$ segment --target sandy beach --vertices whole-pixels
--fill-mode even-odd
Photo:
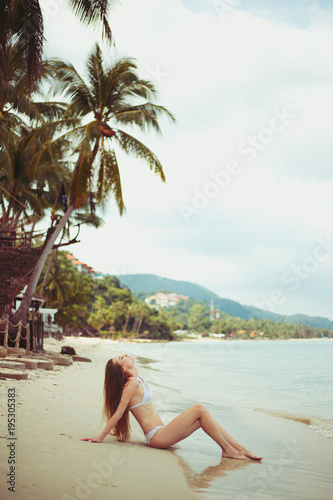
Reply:
[[[221,458],[217,446],[215,461],[200,464],[200,470],[191,460],[192,437],[169,450],[158,450],[147,447],[141,430],[133,418],[130,443],[118,443],[114,437],[108,436],[102,444],[82,442],[80,438],[98,435],[104,424],[101,418],[103,399],[102,387],[105,363],[110,353],[126,352],[126,344],[109,342],[107,352],[102,342],[89,339],[72,339],[62,342],[75,348],[77,354],[91,358],[91,363],[75,362],[69,367],[55,367],[55,371],[31,370],[28,380],[1,380],[1,430],[0,494],[3,499],[15,498],[20,500],[49,499],[71,500],[76,499],[109,499],[126,500],[130,498],[150,500],[217,499],[248,500],[253,499],[328,500],[333,497],[333,440],[317,434],[304,424],[248,410],[230,410],[223,425],[240,440],[265,457],[261,464],[248,460],[241,462]],[[7,400],[10,389],[15,389],[16,427],[16,440],[12,441],[8,435],[7,422]],[[11,445],[15,455],[15,494],[9,490]],[[167,391],[152,385],[156,408],[169,398]],[[46,341],[45,349],[59,352],[59,346],[54,340]],[[149,382],[149,370],[140,367],[140,372]]]

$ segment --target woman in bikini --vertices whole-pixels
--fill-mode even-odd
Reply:
[[[242,460],[249,458],[253,460],[259,460],[263,458],[257,456],[233,439],[229,434],[212,416],[202,404],[195,405],[182,413],[165,426],[161,419],[154,409],[151,402],[152,392],[144,380],[138,373],[133,356],[126,354],[109,360],[106,366],[104,386],[104,412],[108,422],[100,436],[91,438],[85,438],[81,440],[97,443],[101,443],[108,434],[113,430],[119,441],[126,441],[129,437],[129,410],[133,414],[144,432],[148,446],[156,448],[168,448],[191,435],[195,431],[201,428],[219,445],[222,450],[223,457],[228,458]]]

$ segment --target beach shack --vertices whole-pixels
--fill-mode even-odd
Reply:
[[[63,328],[56,323],[55,316],[59,309],[51,308],[46,308],[42,307],[39,311],[42,316],[44,334],[44,338],[47,337],[51,337],[56,339],[61,340],[63,333]]]
[[[7,347],[23,348],[28,351],[33,350],[38,351],[43,349],[43,341],[45,325],[48,333],[61,334],[62,332],[58,325],[55,326],[54,316],[55,312],[49,311],[45,314],[51,315],[51,325],[48,315],[45,320],[45,315],[39,311],[45,302],[45,298],[36,296],[33,297],[29,310],[29,317],[27,323],[23,324],[20,320],[17,324],[13,324],[9,319],[18,308],[23,296],[24,291],[29,281],[31,272],[39,259],[43,249],[42,245],[32,245],[33,235],[29,232],[11,230],[3,231],[0,230],[0,346]]]

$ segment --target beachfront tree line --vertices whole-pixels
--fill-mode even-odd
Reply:
[[[38,1],[6,0],[0,15],[1,26],[0,43],[0,202],[1,209],[0,232],[11,236],[19,231],[35,246],[43,245],[43,251],[33,271],[19,309],[11,317],[11,322],[27,321],[29,307],[46,261],[60,239],[65,240],[71,228],[85,222],[98,226],[101,221],[95,212],[113,198],[121,216],[125,210],[117,154],[121,150],[143,161],[161,180],[166,181],[162,166],[156,155],[126,129],[145,131],[152,130],[160,132],[160,119],[164,117],[174,121],[173,115],[165,108],[154,103],[157,91],[152,83],[141,78],[134,60],[127,58],[105,60],[100,47],[96,45],[87,59],[85,75],[81,75],[72,64],[57,59],[47,60],[42,59],[43,33],[43,20]],[[106,36],[111,37],[111,31],[107,21],[108,1],[98,2],[68,0],[83,22],[102,21]],[[47,223],[49,228],[45,238],[34,231],[40,222]]]
[[[78,271],[67,257],[65,251],[57,251],[49,269],[45,267],[37,290],[47,298],[47,307],[53,307],[58,309],[56,320],[68,334],[82,332],[83,334],[114,338],[143,338],[159,340],[173,340],[178,337],[172,332],[179,330],[186,330],[190,333],[198,333],[206,337],[211,333],[222,334],[231,339],[276,339],[333,337],[333,331],[302,324],[293,325],[281,320],[275,323],[271,320],[255,319],[246,320],[220,312],[220,319],[211,321],[209,304],[192,299],[180,300],[174,307],[151,309],[143,302],[147,294],[138,292],[134,294],[126,287],[121,286],[117,277],[108,276],[97,279],[86,273]]]
[[[145,303],[139,300],[126,288],[122,288],[117,278],[112,276],[97,279],[86,273],[76,269],[68,259],[65,252],[58,250],[51,262],[50,267],[45,265],[36,293],[42,293],[47,300],[46,307],[57,308],[56,322],[63,327],[65,333],[72,334],[81,332],[86,335],[93,335],[111,338],[125,337],[130,338],[146,338],[160,340],[170,340],[176,337],[172,333],[179,325],[163,310],[159,311],[150,309]]]
[[[239,339],[277,339],[300,338],[312,338],[333,337],[333,330],[318,327],[314,328],[308,325],[301,323],[295,324],[287,323],[282,319],[276,322],[272,320],[254,318],[250,319],[244,319],[227,314],[220,310],[219,318],[212,320],[210,316],[210,308],[208,304],[194,299],[181,300],[174,306],[167,309],[172,318],[180,324],[180,329],[186,330],[190,333],[198,333],[204,336],[212,334],[222,334],[224,338]]]

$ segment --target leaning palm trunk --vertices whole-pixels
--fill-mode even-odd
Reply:
[[[48,266],[43,280],[42,286],[39,292],[42,297],[44,293],[44,292],[51,269],[57,252],[57,248],[52,251],[52,254],[49,260]]]
[[[75,207],[74,202],[68,207],[66,212],[59,222],[54,231],[46,242],[44,249],[35,267],[19,308],[11,318],[11,322],[14,323],[21,321],[26,324],[28,320],[29,308],[45,263],[58,237],[68,221]]]
[[[114,142],[127,154],[131,154],[147,163],[151,170],[164,182],[165,178],[162,166],[155,154],[133,136],[113,126],[119,124],[138,126],[143,131],[151,127],[160,133],[159,117],[167,116],[174,122],[174,116],[163,107],[151,103],[149,98],[154,98],[156,91],[153,84],[138,77],[136,64],[130,59],[120,59],[108,67],[103,67],[103,60],[100,47],[96,45],[88,60],[88,85],[82,78],[73,66],[55,60],[52,64],[55,84],[54,90],[55,94],[63,93],[70,100],[65,116],[74,121],[74,137],[80,137],[79,146],[74,150],[80,154],[75,168],[72,173],[68,192],[70,201],[70,206],[50,237],[46,242],[44,250],[33,273],[19,309],[11,320],[27,320],[30,304],[46,260],[53,247],[55,242],[71,215],[74,209],[86,206],[90,194],[95,194],[97,204],[103,204],[112,193],[121,215],[124,210],[124,204],[118,162],[113,146]],[[132,329],[133,334],[142,327],[143,314],[138,311]],[[92,112],[94,116],[93,120],[83,125],[77,126],[78,117],[84,118]],[[30,166],[31,173],[36,169],[44,154],[38,154]],[[133,97],[138,97],[139,104],[133,104]],[[106,0],[100,4],[105,5]]]

